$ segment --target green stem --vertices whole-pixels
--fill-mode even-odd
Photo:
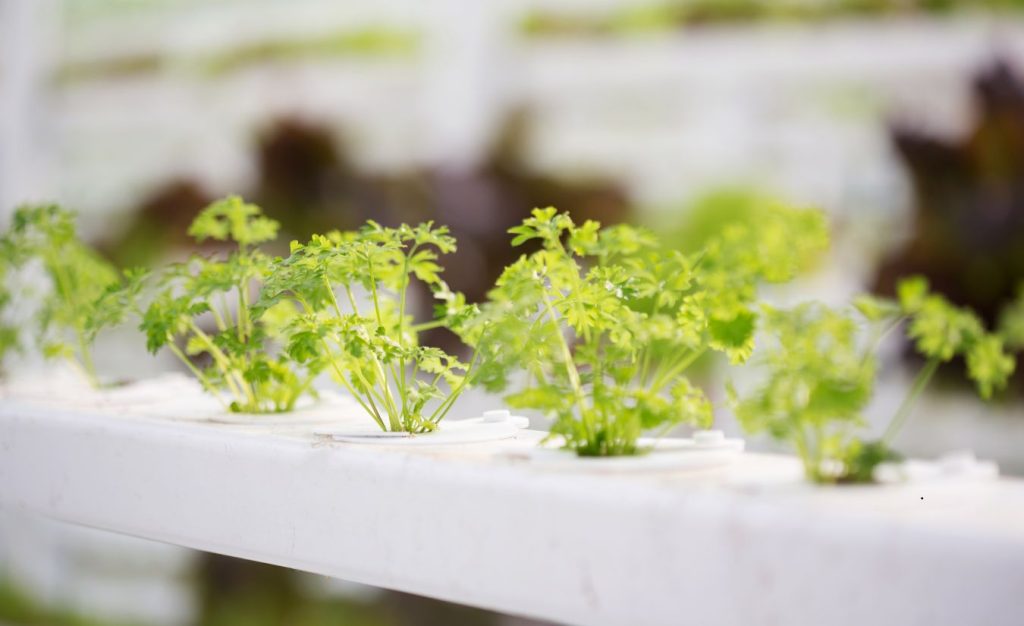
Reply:
[[[218,330],[222,332],[227,330],[226,318],[225,315],[218,311],[217,307],[210,303],[210,309],[216,323]],[[227,305],[222,296],[221,301],[222,307],[227,311]]]
[[[60,259],[51,254],[46,256],[45,264],[49,266],[52,273],[55,288],[63,301],[67,303],[71,309],[78,312],[82,307],[73,296],[74,292],[71,288],[71,282],[70,277],[66,275],[64,265]],[[84,326],[81,320],[81,316],[77,316],[74,325],[74,331],[79,348],[78,364],[93,387],[99,387],[99,381],[85,335]]]
[[[883,443],[889,444],[901,428],[908,417],[917,399],[921,395],[940,364],[938,359],[932,358],[922,368],[916,377],[908,394],[901,404],[896,414],[883,435]]]
[[[344,317],[331,284],[326,274],[322,275],[324,285],[328,294],[329,294],[332,306],[339,320],[340,320]],[[353,300],[353,308],[355,308],[354,299]]]
[[[407,291],[409,283],[409,263],[418,246],[415,243],[404,257],[403,261],[402,282],[400,289],[400,299],[398,323],[398,339],[400,348],[404,350],[405,344],[404,330],[406,311]],[[396,378],[399,382],[399,393],[402,399],[402,415],[406,415],[407,407],[406,405],[407,397],[406,389],[407,385],[407,378],[406,367],[400,368],[400,379]]]
[[[230,360],[213,341],[211,337],[202,330],[194,321],[190,320],[187,327],[198,337],[202,340],[218,368],[220,369],[229,388],[238,401],[243,402],[247,400],[255,405],[256,401],[241,375],[231,366]]]
[[[238,293],[238,304],[239,308],[238,315],[238,336],[240,343],[245,343],[247,336],[251,336],[248,308],[248,290],[247,279],[243,279],[237,287]]]
[[[640,380],[642,384],[646,385],[648,377],[651,358],[651,347],[649,343],[643,351],[642,363],[640,373]],[[650,316],[652,318],[656,315],[660,307],[657,295],[655,298],[655,303],[652,309]]]
[[[388,418],[388,425],[392,431],[401,431],[401,424],[397,421],[397,417],[389,406],[387,400],[376,387],[369,382],[358,368],[353,368],[354,375],[358,377],[366,390],[366,398],[376,409],[376,404],[372,402],[375,396],[383,405]],[[383,424],[383,420],[381,419],[382,430],[389,430]],[[379,366],[379,364],[375,359],[374,363]]]
[[[191,372],[199,381],[204,388],[212,395],[214,396],[226,412],[230,408],[224,401],[216,387],[211,383],[203,372],[197,368],[185,354],[173,342],[173,338],[169,336],[167,346],[171,351]]]
[[[352,308],[354,314],[361,317],[361,313],[360,312],[353,292],[350,285],[346,284],[345,287],[347,296],[350,304]]]
[[[389,421],[393,430],[395,430],[397,424],[397,430],[402,430],[401,415],[396,405],[387,375],[379,359],[374,355],[373,363],[380,381],[383,392],[383,400],[388,412]]]
[[[885,327],[877,333],[870,343],[870,348],[864,352],[863,360],[866,362],[875,354],[885,338],[905,320],[909,317],[904,315],[893,320],[889,325]]]
[[[464,390],[468,383],[478,358],[479,352],[475,351],[473,357],[468,365],[462,380],[456,388],[450,392],[448,398],[447,397],[428,419],[435,423],[440,422],[447,414],[453,406],[455,401]]]
[[[651,387],[651,391],[658,392],[673,378],[684,371],[705,353],[706,347],[701,349],[692,351],[685,357],[669,367],[656,377],[654,383]]]
[[[368,276],[370,277],[370,284],[376,318],[379,326],[383,326],[383,319],[380,309],[378,293],[372,260],[368,255],[367,257]]]
[[[387,393],[386,397],[378,393],[377,397],[382,403],[388,416],[388,422],[392,430],[400,430],[400,425],[396,428],[397,415],[387,378],[378,359],[374,355],[373,360],[384,389]],[[383,431],[388,430],[373,399],[374,385],[370,385],[358,370],[353,371],[360,378],[367,391],[366,397],[373,409],[371,413]],[[333,289],[327,276],[323,274],[323,281],[329,294],[332,306],[338,318],[342,320],[344,316],[341,310]],[[337,365],[332,358],[331,364],[339,378],[353,396],[358,396],[353,388],[348,384]],[[345,284],[346,292],[354,313],[359,316],[358,308],[350,286]],[[380,322],[379,308],[377,309],[378,323]],[[376,306],[376,291],[374,287],[374,297]],[[364,409],[368,408],[364,405]]]
[[[555,335],[557,336],[565,363],[568,376],[576,397],[576,401],[580,411],[581,419],[584,419],[586,414],[585,407],[585,396],[583,392],[580,376],[572,356],[571,350],[559,324],[557,314],[546,291],[543,294],[544,303],[551,320],[555,327]]]
[[[445,320],[440,319],[409,326],[411,331],[417,333],[427,330],[443,327],[445,324]]]
[[[343,385],[353,398],[377,423],[381,430],[388,431],[382,419],[378,410],[371,397],[367,397],[369,405],[362,400],[362,395],[357,392],[347,380],[337,363],[330,355],[330,349],[325,339],[321,337],[320,340],[333,370],[341,385]]]
[[[79,328],[76,332],[80,355],[81,367],[89,381],[94,388],[101,386],[97,375],[92,355],[85,337],[84,331]]]

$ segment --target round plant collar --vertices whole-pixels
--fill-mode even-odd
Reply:
[[[361,411],[361,407],[348,397],[333,392],[321,392],[319,398],[302,397],[293,411],[270,413],[239,413],[221,412],[207,417],[209,421],[223,424],[280,426],[299,425],[322,425],[330,423],[336,423],[341,419]]]
[[[674,438],[668,439],[640,438],[639,445],[648,449],[645,453],[632,456],[600,457],[581,457],[571,451],[547,445],[535,447],[514,456],[523,456],[538,467],[572,471],[615,472],[639,472],[710,469],[731,465],[745,449],[744,439],[726,437],[722,431],[697,431],[692,438]]]
[[[507,410],[486,411],[482,417],[459,420],[445,420],[440,423],[435,431],[419,434],[404,432],[389,432],[381,431],[371,423],[363,427],[347,426],[339,428],[320,428],[314,431],[316,435],[345,443],[413,446],[463,444],[497,441],[515,438],[521,431],[529,426],[529,418],[514,416]]]

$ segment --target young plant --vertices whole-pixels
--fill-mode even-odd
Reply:
[[[254,247],[277,237],[278,223],[262,215],[260,208],[231,195],[208,206],[196,218],[188,231],[198,241],[212,240],[235,243],[236,249],[226,256],[193,256],[185,262],[174,264],[149,279],[156,284],[145,307],[138,304],[145,274],[132,274],[121,288],[108,294],[109,309],[114,312],[130,307],[136,307],[151,353],[166,348],[179,358],[209,392],[221,399],[227,409],[236,412],[257,413],[290,411],[303,394],[309,393],[318,369],[295,362],[285,350],[274,350],[285,343],[285,330],[298,312],[286,303],[254,313],[253,303],[269,273],[272,259]],[[208,358],[209,366],[201,367],[193,361],[198,357]]]
[[[1024,282],[1018,288],[1018,295],[1010,304],[1006,305],[1000,313],[999,322],[999,333],[1009,349],[1015,352],[1024,352]]]
[[[435,227],[430,223],[388,229],[372,221],[356,232],[315,235],[306,245],[293,242],[290,256],[275,262],[258,308],[265,311],[284,303],[298,306],[302,313],[290,323],[287,353],[296,361],[329,370],[335,380],[345,388],[384,431],[420,433],[434,430],[466,387],[472,363],[467,364],[437,348],[420,345],[419,334],[425,330],[459,323],[475,313],[460,294],[452,293],[440,277],[439,255],[455,251],[456,242],[445,227]],[[406,311],[412,279],[422,281],[443,303],[434,319],[416,325]]]
[[[26,299],[36,304],[34,342],[45,358],[64,357],[79,368],[93,385],[99,385],[91,352],[92,335],[88,330],[96,301],[108,286],[116,282],[117,274],[114,268],[100,257],[77,237],[74,214],[55,205],[23,206],[15,212],[10,229],[0,240],[0,304],[5,309],[18,300]],[[14,324],[7,319],[0,329],[0,354],[24,347]],[[17,274],[40,269],[49,283],[37,291],[15,283]]]
[[[817,482],[870,482],[875,467],[881,462],[898,458],[891,444],[940,364],[958,356],[965,357],[968,375],[985,400],[1005,385],[1015,366],[1014,359],[1005,353],[1002,338],[986,331],[977,316],[967,309],[957,308],[940,295],[930,293],[926,280],[914,277],[901,282],[895,302],[866,295],[855,301],[855,311],[835,310],[812,302],[786,310],[766,307],[761,323],[770,343],[759,357],[768,374],[762,386],[743,399],[730,387],[730,397],[742,426],[750,433],[767,432],[774,438],[791,443],[801,458],[808,478]],[[865,425],[862,414],[872,397],[878,366],[876,353],[883,339],[900,325],[925,361],[880,441],[867,441],[858,436]]]
[[[682,422],[706,428],[713,421],[712,408],[705,395],[684,375],[688,367],[709,350],[725,353],[733,363],[745,360],[753,348],[755,313],[751,307],[759,280],[787,280],[816,251],[825,246],[827,235],[820,214],[780,208],[757,227],[732,226],[706,248],[691,254],[661,249],[653,233],[626,225],[602,229],[596,221],[576,225],[568,214],[550,208],[534,210],[532,217],[511,230],[514,247],[537,239],[542,249],[522,257],[503,272],[490,296],[491,300],[466,336],[482,361],[475,378],[492,391],[504,389],[517,368],[526,371],[527,385],[505,398],[512,407],[542,410],[555,418],[550,435],[563,438],[565,447],[582,456],[632,455],[643,452],[637,442],[642,433],[655,428],[663,432]]]

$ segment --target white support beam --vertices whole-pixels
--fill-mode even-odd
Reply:
[[[52,151],[55,130],[48,125],[45,111],[48,104],[46,96],[55,49],[59,12],[54,0],[0,0],[0,226],[5,226],[9,215],[17,204],[30,201],[52,200],[53,189],[49,187],[49,159]]]
[[[729,470],[651,475],[601,475],[544,471],[506,453],[532,444],[526,441],[433,448],[403,448],[321,443],[304,427],[244,426],[109,415],[96,411],[56,409],[8,399],[0,402],[0,506],[37,513],[78,524],[502,611],[576,624],[822,625],[909,624],[976,626],[1019,624],[1024,602],[1024,482],[1014,480],[940,481],[885,487],[814,488],[802,482],[794,458],[747,453]]]

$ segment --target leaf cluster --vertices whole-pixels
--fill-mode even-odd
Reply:
[[[1001,311],[999,319],[999,333],[1008,348],[1013,351],[1018,352],[1024,351],[1024,282],[1018,287],[1018,296]]]
[[[56,205],[45,205],[23,206],[16,210],[10,227],[0,240],[0,308],[6,310],[17,301],[31,301],[35,307],[33,343],[46,358],[64,357],[80,367],[93,384],[98,384],[90,348],[92,337],[90,330],[95,312],[95,302],[108,287],[117,281],[117,271],[78,238],[74,214]],[[13,322],[5,321],[0,327],[0,356],[9,351],[24,348],[24,341]],[[19,274],[31,272],[40,270],[45,278],[43,286],[37,290],[18,282]]]
[[[266,286],[273,260],[253,246],[274,239],[279,224],[263,215],[259,208],[233,195],[207,206],[194,220],[188,232],[199,241],[210,239],[232,243],[236,248],[225,255],[192,255],[188,260],[168,266],[152,274],[139,271],[127,273],[119,288],[109,290],[101,299],[102,323],[117,323],[126,311],[134,309],[140,318],[148,350],[154,353],[166,348],[179,358],[211,393],[220,398],[229,397],[225,404],[231,411],[255,413],[290,411],[304,394],[312,392],[312,383],[319,370],[294,359],[286,349],[287,331],[299,312],[286,304],[267,308],[254,315],[253,303]]]
[[[817,303],[805,303],[789,309],[766,308],[760,326],[767,340],[756,358],[767,374],[761,386],[743,398],[730,386],[729,397],[743,428],[751,433],[765,432],[794,446],[810,479],[821,482],[869,482],[876,464],[899,457],[889,446],[940,363],[961,355],[966,360],[968,377],[975,382],[979,395],[986,399],[1004,387],[1016,364],[1012,356],[1006,353],[1001,335],[987,332],[978,317],[968,309],[957,307],[940,295],[931,292],[925,279],[913,276],[900,282],[896,300],[861,295],[850,309],[833,309]],[[877,351],[883,339],[897,327],[903,327],[906,337],[926,360],[881,441],[866,441],[860,436],[865,423],[862,415],[873,395],[878,368]]]
[[[537,240],[541,250],[521,257],[501,274],[486,306],[465,334],[481,361],[474,379],[491,390],[506,389],[515,371],[525,370],[527,384],[506,397],[511,406],[541,410],[556,418],[551,433],[563,437],[566,447],[581,455],[602,456],[637,454],[640,434],[651,429],[666,429],[683,422],[704,427],[712,422],[712,408],[706,397],[685,375],[686,368],[707,351],[721,352],[738,364],[752,352],[756,312],[753,306],[758,282],[787,280],[827,243],[821,215],[779,207],[764,224],[730,227],[703,249],[689,253],[664,249],[654,234],[642,228],[618,226],[602,229],[596,221],[576,225],[569,215],[550,207],[534,210],[532,216],[511,230],[514,246]]]
[[[440,276],[439,256],[455,251],[456,243],[446,227],[434,227],[432,223],[387,228],[371,221],[358,231],[313,236],[307,244],[292,242],[290,256],[273,262],[261,298],[255,308],[257,316],[282,304],[293,306],[300,312],[288,325],[286,353],[298,363],[329,371],[337,382],[345,387],[384,431],[424,432],[433,430],[468,384],[466,376],[471,366],[435,347],[420,345],[419,336],[423,331],[442,326],[456,327],[475,314],[475,308],[466,304],[462,295],[452,292]],[[427,286],[438,301],[437,314],[430,320],[416,325],[407,311],[410,287],[414,279]]]

